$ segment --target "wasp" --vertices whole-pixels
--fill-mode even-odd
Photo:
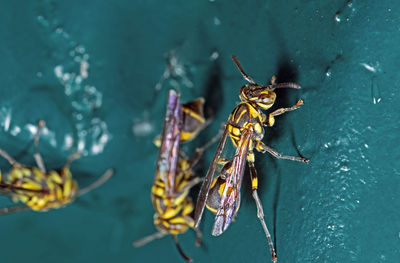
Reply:
[[[38,145],[41,130],[45,123],[44,121],[39,121],[34,139],[35,150],[34,157],[37,166],[27,166],[19,163],[4,150],[0,148],[0,155],[8,161],[11,166],[11,170],[3,176],[0,174],[0,193],[10,196],[13,201],[23,203],[23,205],[1,208],[0,215],[26,210],[42,211],[42,212],[63,207],[71,202],[77,197],[82,195],[98,187],[108,180],[113,174],[113,169],[108,170],[97,180],[85,188],[79,189],[77,181],[73,179],[70,169],[70,166],[73,161],[81,157],[81,153],[75,153],[69,156],[64,167],[57,171],[53,170],[47,171],[42,157],[39,152]]]
[[[170,90],[168,95],[167,106],[161,137],[155,139],[155,143],[159,148],[158,158],[156,168],[151,194],[152,203],[155,210],[154,223],[158,232],[132,243],[136,247],[141,246],[151,241],[165,236],[171,234],[179,252],[184,259],[191,262],[193,260],[185,254],[178,243],[177,235],[186,232],[189,227],[196,231],[197,239],[196,244],[200,245],[202,234],[199,230],[194,228],[194,221],[191,215],[194,209],[194,205],[191,198],[188,195],[190,189],[201,181],[201,178],[196,176],[193,171],[193,168],[199,160],[205,150],[218,139],[219,134],[201,148],[196,149],[194,156],[190,159],[180,150],[180,144],[184,142],[192,140],[208,123],[205,118],[203,112],[204,99],[201,98],[182,105],[180,103],[180,94],[173,90]]]
[[[301,157],[297,157],[282,155],[272,148],[266,145],[262,141],[264,134],[264,127],[270,127],[274,125],[275,121],[275,117],[289,111],[297,110],[304,102],[300,99],[294,106],[287,108],[280,108],[270,113],[267,117],[262,111],[270,108],[274,103],[276,99],[276,94],[274,90],[280,88],[291,88],[300,89],[300,85],[296,83],[281,83],[277,84],[273,76],[271,85],[260,86],[249,76],[244,71],[236,57],[232,56],[235,63],[245,80],[250,83],[241,87],[240,92],[240,97],[241,101],[232,112],[229,117],[212,162],[202,184],[199,194],[195,210],[195,229],[199,227],[202,215],[205,207],[216,214],[212,230],[212,235],[217,236],[221,235],[235,218],[240,206],[240,190],[247,161],[251,178],[252,192],[257,208],[257,215],[267,238],[273,262],[277,260],[277,258],[272,240],[268,229],[264,220],[264,214],[260,199],[257,192],[258,186],[257,172],[254,164],[255,160],[254,150],[264,153],[267,152],[277,158],[308,163],[308,159]],[[226,140],[229,135],[236,150],[233,158],[221,158],[225,146]],[[219,175],[214,178],[214,174],[218,167],[222,167],[218,170]]]

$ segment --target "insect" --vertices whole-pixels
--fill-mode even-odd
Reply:
[[[190,189],[201,181],[200,177],[195,176],[192,169],[196,164],[205,150],[218,139],[219,134],[202,147],[197,149],[193,157],[190,160],[180,149],[180,143],[187,141],[192,140],[207,124],[203,114],[203,108],[204,100],[201,98],[185,104],[180,105],[180,94],[173,90],[170,90],[167,102],[167,107],[162,134],[160,138],[156,140],[156,145],[160,146],[158,157],[153,185],[151,195],[153,206],[155,210],[154,220],[154,224],[159,231],[133,243],[136,247],[141,246],[155,239],[163,237],[168,234],[172,235],[173,239],[178,250],[184,259],[191,262],[193,260],[185,254],[178,243],[177,235],[186,232],[188,228],[194,229],[197,235],[196,245],[200,245],[202,234],[199,230],[193,228],[194,222],[191,214],[195,208],[191,199],[188,195]]]
[[[77,197],[82,195],[98,187],[108,180],[113,174],[113,169],[108,170],[96,181],[85,188],[79,189],[77,183],[73,178],[70,169],[70,164],[81,156],[79,153],[72,154],[67,160],[65,166],[58,171],[46,171],[43,159],[38,150],[38,145],[41,128],[45,125],[44,121],[39,121],[36,133],[34,139],[35,150],[34,157],[37,166],[30,167],[19,163],[4,150],[0,148],[0,155],[8,161],[12,167],[10,171],[2,177],[0,172],[0,193],[10,196],[14,202],[21,202],[24,204],[11,207],[0,208],[0,215],[26,210],[42,211],[42,212],[62,207],[73,201]]]
[[[272,240],[264,219],[264,212],[257,192],[258,186],[258,182],[257,173],[254,164],[255,158],[254,149],[262,153],[268,152],[277,158],[285,159],[307,163],[310,161],[306,158],[283,155],[263,143],[264,127],[270,127],[274,125],[275,119],[274,117],[299,108],[304,103],[301,99],[294,106],[287,108],[279,108],[271,113],[267,116],[261,111],[269,109],[274,104],[276,97],[274,90],[278,88],[291,88],[300,89],[299,85],[295,83],[284,83],[276,84],[273,77],[271,85],[261,86],[257,84],[252,78],[245,73],[236,57],[231,56],[245,80],[249,82],[240,89],[240,97],[241,101],[232,112],[229,117],[215,155],[204,180],[198,198],[195,210],[195,228],[198,228],[205,206],[211,211],[216,214],[212,230],[212,235],[217,236],[221,235],[227,229],[231,222],[236,217],[240,204],[240,190],[244,173],[246,161],[247,161],[250,171],[252,190],[252,195],[256,203],[257,209],[257,214],[267,238],[273,262],[277,260],[277,258]],[[221,158],[228,135],[236,148],[234,158]],[[217,177],[214,179],[214,174],[219,166],[222,166]]]

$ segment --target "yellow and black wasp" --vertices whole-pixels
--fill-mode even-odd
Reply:
[[[243,77],[250,83],[243,86],[240,90],[240,97],[241,101],[236,107],[230,115],[226,124],[225,129],[212,162],[202,185],[198,198],[195,211],[195,228],[198,228],[205,206],[211,211],[216,213],[214,224],[212,230],[212,235],[217,236],[221,235],[228,227],[236,215],[240,205],[240,192],[246,160],[250,169],[252,189],[252,195],[256,203],[257,209],[257,214],[269,243],[272,260],[276,261],[277,258],[272,240],[264,219],[264,212],[257,192],[258,186],[257,173],[254,164],[255,158],[254,153],[254,149],[263,153],[268,152],[277,158],[286,159],[308,163],[309,160],[305,158],[282,155],[262,142],[264,134],[264,127],[270,127],[274,125],[275,119],[274,117],[299,108],[303,104],[303,100],[299,100],[296,105],[288,108],[282,108],[278,109],[266,116],[262,111],[270,108],[274,103],[276,99],[276,93],[273,91],[278,88],[291,88],[300,89],[299,85],[295,83],[284,83],[276,84],[273,77],[272,84],[264,86],[257,85],[253,79],[245,73],[236,57],[232,57]],[[235,154],[233,158],[221,158],[224,147],[228,134],[236,148]],[[218,165],[222,165],[218,176],[214,179],[214,174],[217,169]]]
[[[217,140],[217,136],[201,148],[197,149],[195,154],[190,160],[180,149],[180,143],[191,140],[207,125],[203,112],[204,99],[201,98],[182,105],[180,103],[180,94],[173,90],[170,90],[167,102],[167,107],[162,134],[160,138],[156,139],[156,145],[160,147],[151,194],[152,203],[155,210],[154,220],[154,224],[159,231],[154,234],[146,237],[133,243],[136,247],[141,246],[155,239],[163,237],[168,234],[172,235],[177,248],[184,259],[188,261],[193,261],[182,250],[177,239],[177,235],[186,232],[188,228],[195,229],[197,236],[197,240],[196,245],[200,244],[202,235],[200,231],[194,228],[194,221],[191,215],[194,209],[192,199],[188,195],[190,189],[202,180],[195,175],[192,169],[199,160],[205,149]]]
[[[58,171],[46,171],[43,159],[38,150],[38,144],[41,130],[44,125],[44,121],[40,121],[34,139],[35,150],[34,157],[37,167],[26,166],[19,163],[4,150],[0,148],[0,155],[8,161],[12,167],[10,171],[4,175],[0,174],[0,193],[10,196],[14,202],[21,202],[24,204],[11,207],[0,208],[0,215],[26,210],[45,211],[62,207],[73,201],[77,197],[84,194],[101,185],[113,175],[113,169],[107,170],[100,178],[90,185],[79,190],[77,182],[73,178],[70,169],[71,162],[82,156],[78,153],[72,154],[67,160],[63,168]]]

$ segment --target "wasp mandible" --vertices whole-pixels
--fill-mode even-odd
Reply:
[[[240,90],[240,97],[241,101],[236,107],[230,115],[226,124],[223,134],[201,188],[198,198],[195,211],[195,228],[198,228],[205,206],[211,211],[216,214],[212,231],[212,235],[217,236],[221,235],[227,229],[231,222],[236,217],[240,204],[240,192],[246,161],[247,161],[250,171],[252,190],[252,195],[256,203],[257,209],[257,214],[267,238],[273,262],[277,260],[277,258],[272,240],[268,229],[264,220],[264,214],[260,199],[257,192],[258,186],[258,182],[257,173],[254,164],[255,160],[254,149],[262,153],[268,152],[276,158],[285,159],[307,163],[310,161],[306,158],[283,155],[262,142],[264,135],[264,127],[270,127],[274,125],[275,121],[275,117],[289,111],[297,110],[304,103],[300,99],[294,106],[287,108],[280,108],[270,113],[267,117],[262,111],[270,108],[274,103],[276,99],[276,94],[274,90],[280,88],[291,88],[300,89],[300,85],[296,83],[276,83],[274,76],[271,85],[260,86],[249,76],[244,71],[236,57],[231,56],[245,80],[250,83],[243,86]],[[236,149],[235,154],[233,158],[221,158],[228,135]],[[219,171],[219,175],[214,179],[214,174],[218,166],[223,166]]]
[[[194,228],[194,221],[191,215],[194,209],[193,201],[188,195],[190,189],[201,181],[201,178],[195,175],[192,168],[196,165],[205,150],[218,139],[218,135],[202,147],[197,149],[193,157],[190,160],[180,149],[180,143],[192,140],[207,124],[203,112],[204,99],[201,98],[182,105],[180,103],[180,94],[173,90],[170,90],[167,102],[167,106],[163,129],[161,136],[155,140],[156,145],[160,147],[151,194],[152,203],[155,210],[154,220],[154,224],[159,231],[133,243],[136,247],[141,246],[155,239],[163,237],[168,234],[172,235],[173,239],[178,250],[184,259],[188,261],[193,261],[182,250],[177,239],[177,235],[186,232],[188,228],[195,229],[197,236],[196,245],[200,244],[202,235],[200,231]]]
[[[62,207],[73,201],[77,197],[86,193],[98,187],[108,180],[113,174],[113,169],[109,169],[96,181],[85,188],[79,189],[77,182],[73,178],[70,170],[70,166],[73,161],[81,157],[81,153],[75,153],[69,156],[64,167],[57,171],[46,171],[45,165],[43,159],[38,150],[38,144],[41,130],[46,123],[43,121],[39,121],[36,133],[34,137],[34,143],[35,149],[34,158],[37,166],[27,166],[18,162],[4,150],[0,148],[0,155],[8,161],[12,167],[10,171],[2,177],[0,172],[0,193],[10,196],[14,202],[21,202],[24,204],[11,207],[0,208],[0,215],[26,210],[42,211],[42,212]]]

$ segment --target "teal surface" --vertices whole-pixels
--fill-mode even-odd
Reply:
[[[306,102],[299,110],[277,117],[275,127],[267,129],[264,142],[284,154],[302,155],[311,159],[310,165],[275,159],[267,154],[256,154],[256,163],[260,178],[260,194],[269,228],[272,233],[280,262],[400,262],[400,214],[399,210],[400,160],[399,142],[400,86],[400,5],[398,1],[300,1],[182,1],[76,1],[2,1],[0,11],[0,145],[22,163],[34,164],[32,138],[37,120],[44,119],[47,125],[40,142],[40,148],[48,168],[62,167],[67,156],[77,150],[87,154],[72,165],[72,171],[81,186],[88,185],[111,166],[117,173],[102,187],[80,198],[65,208],[44,213],[24,212],[1,217],[0,262],[183,262],[169,236],[138,248],[132,247],[131,242],[155,232],[150,194],[157,152],[151,141],[161,131],[167,90],[178,86],[185,101],[201,96],[206,97],[214,121],[193,143],[186,146],[187,153],[211,138],[238,102],[238,90],[245,82],[231,60],[231,55],[237,56],[248,74],[261,84],[268,83],[272,75],[278,75],[278,82],[295,81],[302,85],[302,90],[277,90],[277,102],[274,108],[293,105],[300,98]],[[196,247],[193,230],[179,237],[182,247],[197,262],[270,262],[270,255],[251,195],[249,180],[247,174],[242,191],[242,204],[236,220],[223,235],[217,238],[210,235],[214,215],[207,211],[201,228],[204,232],[203,247]],[[213,155],[214,145],[197,168],[199,175],[204,176]],[[7,197],[0,197],[0,206],[13,205]],[[0,160],[1,169],[4,174],[9,166],[5,160]],[[173,70],[168,71],[168,62]]]

